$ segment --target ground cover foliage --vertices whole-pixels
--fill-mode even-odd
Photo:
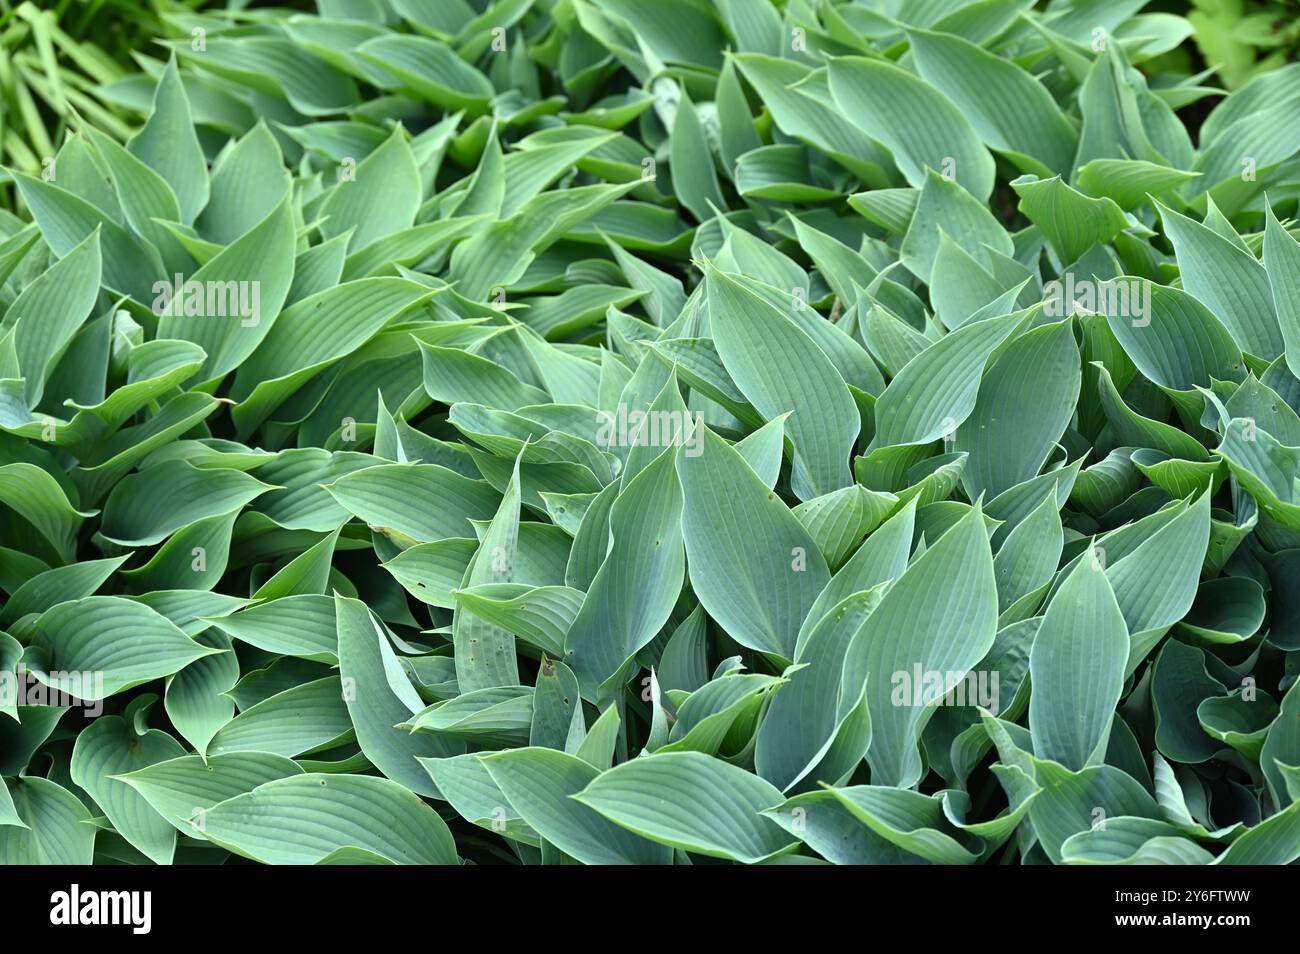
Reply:
[[[155,41],[57,100],[59,121],[6,150],[0,264],[0,862],[13,863],[679,864],[758,863],[1290,864],[1300,857],[1300,274],[1300,66],[1269,62],[1226,91],[1211,72],[1191,73],[1194,22],[1138,1],[321,0],[317,10],[154,7]],[[55,23],[24,10],[23,82],[38,92],[68,54]]]

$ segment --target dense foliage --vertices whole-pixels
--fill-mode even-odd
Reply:
[[[320,0],[318,12],[158,3],[147,10],[131,63],[117,48],[87,56],[70,8],[14,11],[0,85],[24,120],[7,126],[0,245],[0,862],[529,863],[1273,863],[1300,859],[1300,439],[1300,64],[1260,63],[1221,86],[1191,68],[1204,21],[1121,0]]]

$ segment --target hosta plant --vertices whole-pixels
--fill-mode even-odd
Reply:
[[[322,0],[314,14],[264,8],[171,13],[135,72],[95,91],[131,122],[121,131],[78,114],[41,172],[14,166],[0,225],[0,856],[5,863],[1069,863],[1288,864],[1300,857],[1300,310],[1300,75],[1293,66],[1262,72],[1233,93],[1161,66],[1191,41],[1188,21],[1137,2],[698,0]]]

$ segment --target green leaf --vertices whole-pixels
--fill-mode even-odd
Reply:
[[[714,433],[706,430],[701,451],[696,457],[683,451],[676,460],[683,493],[682,525],[692,587],[709,614],[742,646],[791,659],[794,655],[795,640],[804,617],[830,578],[826,562],[814,539],[787,506],[754,472],[737,451]]]
[[[219,803],[205,813],[203,831],[208,839],[238,854],[268,864],[301,864],[318,862],[339,848],[349,847],[371,852],[398,864],[458,864],[454,842],[444,822],[426,803],[394,781],[367,776],[306,773],[265,782],[252,790]]]
[[[462,605],[453,617],[453,643],[456,661],[457,682],[462,692],[498,686],[512,686],[519,684],[519,673],[515,653],[515,641],[512,633],[477,615]],[[491,522],[482,534],[478,551],[466,570],[464,585],[508,583],[512,581],[517,560],[520,508],[519,462],[516,458],[509,485]]]
[[[90,795],[104,812],[116,830],[136,848],[157,864],[171,864],[176,842],[176,830],[156,813],[136,791],[115,777],[139,769],[184,755],[184,748],[167,734],[155,728],[139,734],[127,720],[119,717],[104,717],[96,720],[78,736],[71,757],[71,776],[73,781]]]
[[[178,288],[174,281],[163,280],[154,284],[154,306],[160,315],[159,336],[189,340],[201,346],[208,356],[198,374],[201,379],[220,377],[235,369],[254,352],[270,332],[289,293],[294,275],[294,226],[291,206],[287,197],[248,230],[215,255]]]
[[[700,854],[753,863],[788,851],[792,843],[771,820],[760,813],[782,801],[780,793],[768,783],[728,763],[697,752],[678,752],[640,757],[599,775],[574,797],[617,825],[657,842]]]
[[[260,752],[296,757],[338,740],[352,732],[353,726],[343,695],[340,677],[327,677],[285,688],[248,707],[218,731],[209,744],[207,753],[215,755],[243,752]]]
[[[51,268],[22,290],[5,313],[5,324],[12,327],[13,345],[18,365],[25,379],[27,406],[34,407],[40,403],[46,382],[55,364],[95,305],[101,282],[101,262],[98,230],[69,252]]]
[[[1020,316],[1013,314],[972,322],[935,342],[906,364],[896,375],[876,403],[877,428],[873,444],[878,447],[900,444],[925,444],[954,433],[975,408],[984,366],[993,352],[1014,333],[1021,321]]]
[[[992,556],[980,509],[974,507],[911,564],[888,591],[852,641],[844,665],[842,700],[854,700],[864,687],[873,729],[868,758],[876,784],[913,785],[923,771],[916,745],[921,732],[934,713],[932,686],[938,681],[943,696],[957,682],[977,678],[968,674],[992,646],[997,626],[997,599]]]
[[[1270,206],[1266,205],[1266,222],[1263,249],[1263,261],[1284,345],[1286,363],[1293,374],[1300,375],[1300,303],[1300,244],[1277,220]]]
[[[0,502],[10,507],[29,522],[66,562],[71,562],[75,535],[83,519],[94,514],[80,512],[71,504],[62,485],[46,471],[31,463],[17,462],[0,466]]]
[[[900,253],[903,265],[924,281],[931,281],[943,234],[960,238],[964,245],[978,261],[986,260],[991,251],[1010,256],[1013,250],[1012,240],[984,203],[967,191],[961,184],[939,170],[927,169],[920,185],[920,193],[907,225]]]
[[[1300,763],[1300,728],[1296,727],[1300,719],[1300,694],[1293,683],[1284,697],[1277,717],[1270,727],[1259,754],[1259,761],[1275,805],[1281,809],[1296,804],[1293,782],[1287,782],[1287,775],[1283,767]]]
[[[671,864],[671,849],[629,832],[603,817],[598,811],[573,797],[584,791],[602,774],[585,760],[552,749],[526,747],[487,756],[482,761],[492,779],[522,818],[545,839],[565,853],[585,864]]]
[[[165,761],[156,762],[114,777],[129,786],[169,823],[191,837],[202,839],[206,812],[219,803],[252,790],[263,783],[302,773],[302,769],[293,761],[282,756],[259,752],[244,752],[203,758],[197,755],[186,755]]]
[[[1032,176],[1024,176],[1011,183],[1020,198],[1019,206],[1022,213],[1040,229],[1065,264],[1075,262],[1095,244],[1106,244],[1127,227],[1128,221],[1122,209],[1109,198],[1094,198],[1083,195],[1056,176],[1045,180],[1039,180]]]
[[[824,613],[800,646],[796,657],[807,666],[789,674],[787,683],[776,691],[759,729],[754,759],[757,773],[784,791],[799,782],[829,750],[840,727],[857,700],[844,698],[841,684],[844,660],[854,639],[880,602],[886,584],[878,584],[846,598]],[[816,779],[834,784],[839,779]]]
[[[907,34],[920,76],[945,95],[971,123],[985,144],[1005,154],[1026,171],[1048,176],[1071,169],[1077,142],[1077,134],[1044,85],[1016,64],[987,52],[973,43],[949,33],[909,30]]]
[[[698,115],[686,92],[682,90],[677,105],[671,131],[671,159],[673,187],[681,203],[701,222],[712,218],[711,208],[721,208],[725,206],[719,187],[711,153]]]
[[[291,186],[292,177],[284,167],[284,159],[279,145],[265,123],[259,122],[215,162],[212,169],[210,202],[194,222],[196,230],[206,238],[221,245],[231,244],[267,218],[281,203]]]
[[[684,521],[683,493],[673,466],[674,452],[665,450],[633,479],[613,503],[609,515],[605,552],[565,640],[565,660],[577,675],[586,698],[594,700],[596,689],[657,634],[669,617],[680,592],[685,573],[682,533]]]
[[[434,796],[437,791],[430,786],[427,774],[415,760],[421,758],[439,758],[459,754],[460,746],[435,736],[403,732],[395,727],[425,706],[403,673],[387,637],[364,604],[335,593],[334,603],[338,629],[339,672],[343,683],[343,697],[362,752],[388,778],[421,795]]]
[[[302,594],[287,596],[253,605],[237,613],[212,620],[213,624],[234,638],[266,652],[332,664],[338,660],[335,609],[332,598],[318,594]]]
[[[320,208],[320,213],[325,219],[321,230],[327,238],[353,230],[347,246],[352,250],[363,249],[372,242],[412,226],[420,200],[421,186],[419,171],[404,132],[399,128],[377,149],[360,161],[350,175],[342,176]]]
[[[234,703],[226,694],[235,686],[239,677],[239,664],[228,637],[208,629],[194,636],[195,641],[203,646],[224,651],[196,660],[167,681],[165,695],[165,708],[174,727],[200,754],[204,754],[208,744],[219,729],[234,717]]]
[[[90,814],[77,797],[59,784],[41,777],[24,777],[4,781],[23,827],[8,825],[0,826],[0,861],[7,865],[90,865],[94,854],[95,833]]]
[[[841,377],[822,350],[769,300],[725,273],[709,268],[707,286],[714,341],[723,364],[742,392],[767,419],[793,409],[785,430],[796,450],[793,484],[797,495],[806,500],[850,484],[846,461],[859,431],[860,422],[855,405]]]
[[[103,285],[119,293],[131,296],[141,302],[151,300],[150,290],[163,269],[156,250],[140,243],[111,219],[107,218],[93,205],[54,184],[17,174],[13,176],[24,202],[40,227],[40,235],[57,257],[66,256],[96,231],[100,231],[99,243],[103,264]]]
[[[241,364],[230,395],[240,402],[233,414],[241,431],[250,431],[300,387],[320,373],[328,364],[355,351],[402,313],[431,297],[436,291],[414,282],[397,278],[373,278],[344,283],[304,298],[282,312],[250,357]],[[332,316],[329,324],[322,324],[316,319],[323,309]]]
[[[952,448],[971,454],[962,473],[962,485],[971,500],[983,494],[993,497],[1037,475],[1069,424],[1079,396],[1081,381],[1079,358],[1070,320],[1035,328],[1010,342],[984,373],[973,410],[955,431]]]
[[[348,511],[372,526],[394,533],[412,542],[435,541],[451,537],[472,537],[471,520],[491,519],[497,507],[497,495],[486,482],[470,479],[439,465],[413,463],[374,466],[345,475],[326,487],[335,500]],[[442,505],[436,509],[409,506],[408,502],[421,499],[438,499]]]
[[[105,503],[101,531],[105,537],[124,546],[142,546],[159,542],[177,530],[197,520],[237,510],[271,488],[267,485],[237,470],[220,468],[199,468],[181,459],[161,463],[122,480],[114,489]]]
[[[462,60],[445,44],[421,36],[390,34],[368,40],[356,49],[356,56],[378,67],[379,75],[390,75],[393,82],[384,84],[411,91],[424,100],[450,110],[466,109],[476,113],[484,111],[493,93],[491,85],[483,75]]]
[[[1128,631],[1103,567],[1087,559],[1080,561],[1052,598],[1036,636],[1030,656],[1031,691],[1029,721],[1036,757],[1053,760],[1076,772],[1097,761],[1105,749],[1113,714],[1121,694],[1129,650]]]
[[[145,682],[174,674],[198,659],[224,651],[196,643],[166,618],[140,603],[114,596],[93,596],[61,603],[42,613],[33,624],[36,634],[34,644],[48,655],[41,669],[32,670],[45,684],[90,702],[108,697]],[[131,633],[130,639],[121,639],[123,631]]]
[[[1181,391],[1210,386],[1212,379],[1237,380],[1242,376],[1243,364],[1240,350],[1223,324],[1193,296],[1177,289],[1142,283],[1142,295],[1151,295],[1144,315],[1125,314],[1122,308],[1104,308],[1110,329],[1142,374],[1161,387]],[[1117,282],[1103,287],[1117,287]],[[1137,294],[1130,288],[1130,298]]]
[[[946,825],[938,800],[914,792],[882,786],[867,785],[841,789],[831,788],[830,792],[859,820],[887,841],[932,863],[945,864],[971,864],[979,858],[978,850],[973,851],[952,834],[942,830]]]
[[[1228,329],[1240,349],[1271,361],[1285,352],[1285,343],[1273,301],[1273,295],[1267,270],[1254,256],[1201,223],[1160,205],[1162,223],[1176,254],[1184,289],[1205,304]]]
[[[987,201],[993,186],[994,162],[961,108],[932,86],[912,74],[886,62],[855,57],[843,57],[832,60],[828,69],[829,87],[837,107],[855,125],[890,149],[908,182],[920,188],[926,178],[926,168],[952,177],[979,201]]]
[[[165,67],[155,92],[152,111],[144,127],[127,143],[130,152],[159,173],[167,180],[180,203],[183,223],[190,224],[208,202],[210,193],[207,164],[193,125],[190,103],[180,77],[175,58],[171,58]]]

